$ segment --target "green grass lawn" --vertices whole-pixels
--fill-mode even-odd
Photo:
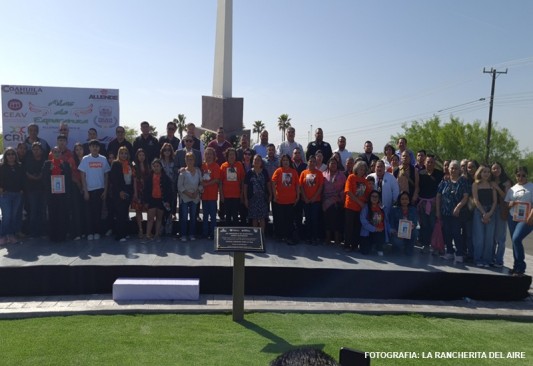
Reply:
[[[374,359],[371,365],[533,365],[533,323],[504,320],[473,320],[427,317],[416,315],[395,315],[371,316],[346,313],[342,314],[248,313],[242,323],[233,322],[231,314],[121,315],[105,316],[73,316],[0,321],[0,365],[262,365],[266,365],[279,354],[291,348],[302,346],[314,346],[338,359],[339,347],[345,346],[371,352],[417,352],[419,359],[400,359],[396,358]],[[501,352],[504,358],[508,352],[525,352],[525,359],[493,359],[487,358],[465,359],[422,359],[423,352],[438,356],[437,352],[487,352]]]

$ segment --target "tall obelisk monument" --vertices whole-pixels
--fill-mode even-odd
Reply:
[[[217,9],[216,37],[214,67],[213,87],[212,96],[202,96],[202,127],[209,130],[216,131],[219,126],[225,127],[226,135],[240,134],[243,128],[243,98],[232,98],[232,22],[233,0],[218,0]]]

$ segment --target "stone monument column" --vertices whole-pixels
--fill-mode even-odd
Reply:
[[[215,50],[214,71],[212,96],[202,96],[202,128],[207,130],[216,131],[219,126],[224,127],[227,135],[230,136],[242,133],[243,127],[243,98],[236,98],[232,97],[232,18],[233,0],[218,0],[217,9],[216,39]]]

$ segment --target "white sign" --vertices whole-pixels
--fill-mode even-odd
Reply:
[[[1,85],[2,99],[2,120],[4,144],[4,148],[10,146],[16,148],[17,144],[24,141],[27,136],[27,127],[31,122],[39,125],[39,137],[45,139],[51,147],[56,145],[56,139],[59,134],[59,124],[64,123],[69,125],[68,145],[71,149],[75,142],[86,143],[88,128],[96,128],[99,140],[106,144],[115,137],[115,129],[119,124],[119,89],[97,89],[35,86],[7,85]]]

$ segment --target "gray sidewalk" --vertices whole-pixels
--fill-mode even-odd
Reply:
[[[404,314],[417,313],[422,315],[481,318],[509,318],[533,320],[533,295],[522,301],[508,302],[499,302],[479,301],[468,299],[452,301],[381,300],[361,299],[288,298],[276,297],[246,297],[244,307],[246,312],[333,312],[338,313],[349,312],[378,315],[383,314]],[[0,298],[0,319],[27,318],[49,316],[60,316],[86,314],[98,314],[103,315],[141,313],[145,314],[162,313],[230,313],[232,309],[232,297],[225,295],[201,295],[199,301],[122,301],[118,303],[113,300],[111,294],[102,295],[57,296],[14,298]]]

